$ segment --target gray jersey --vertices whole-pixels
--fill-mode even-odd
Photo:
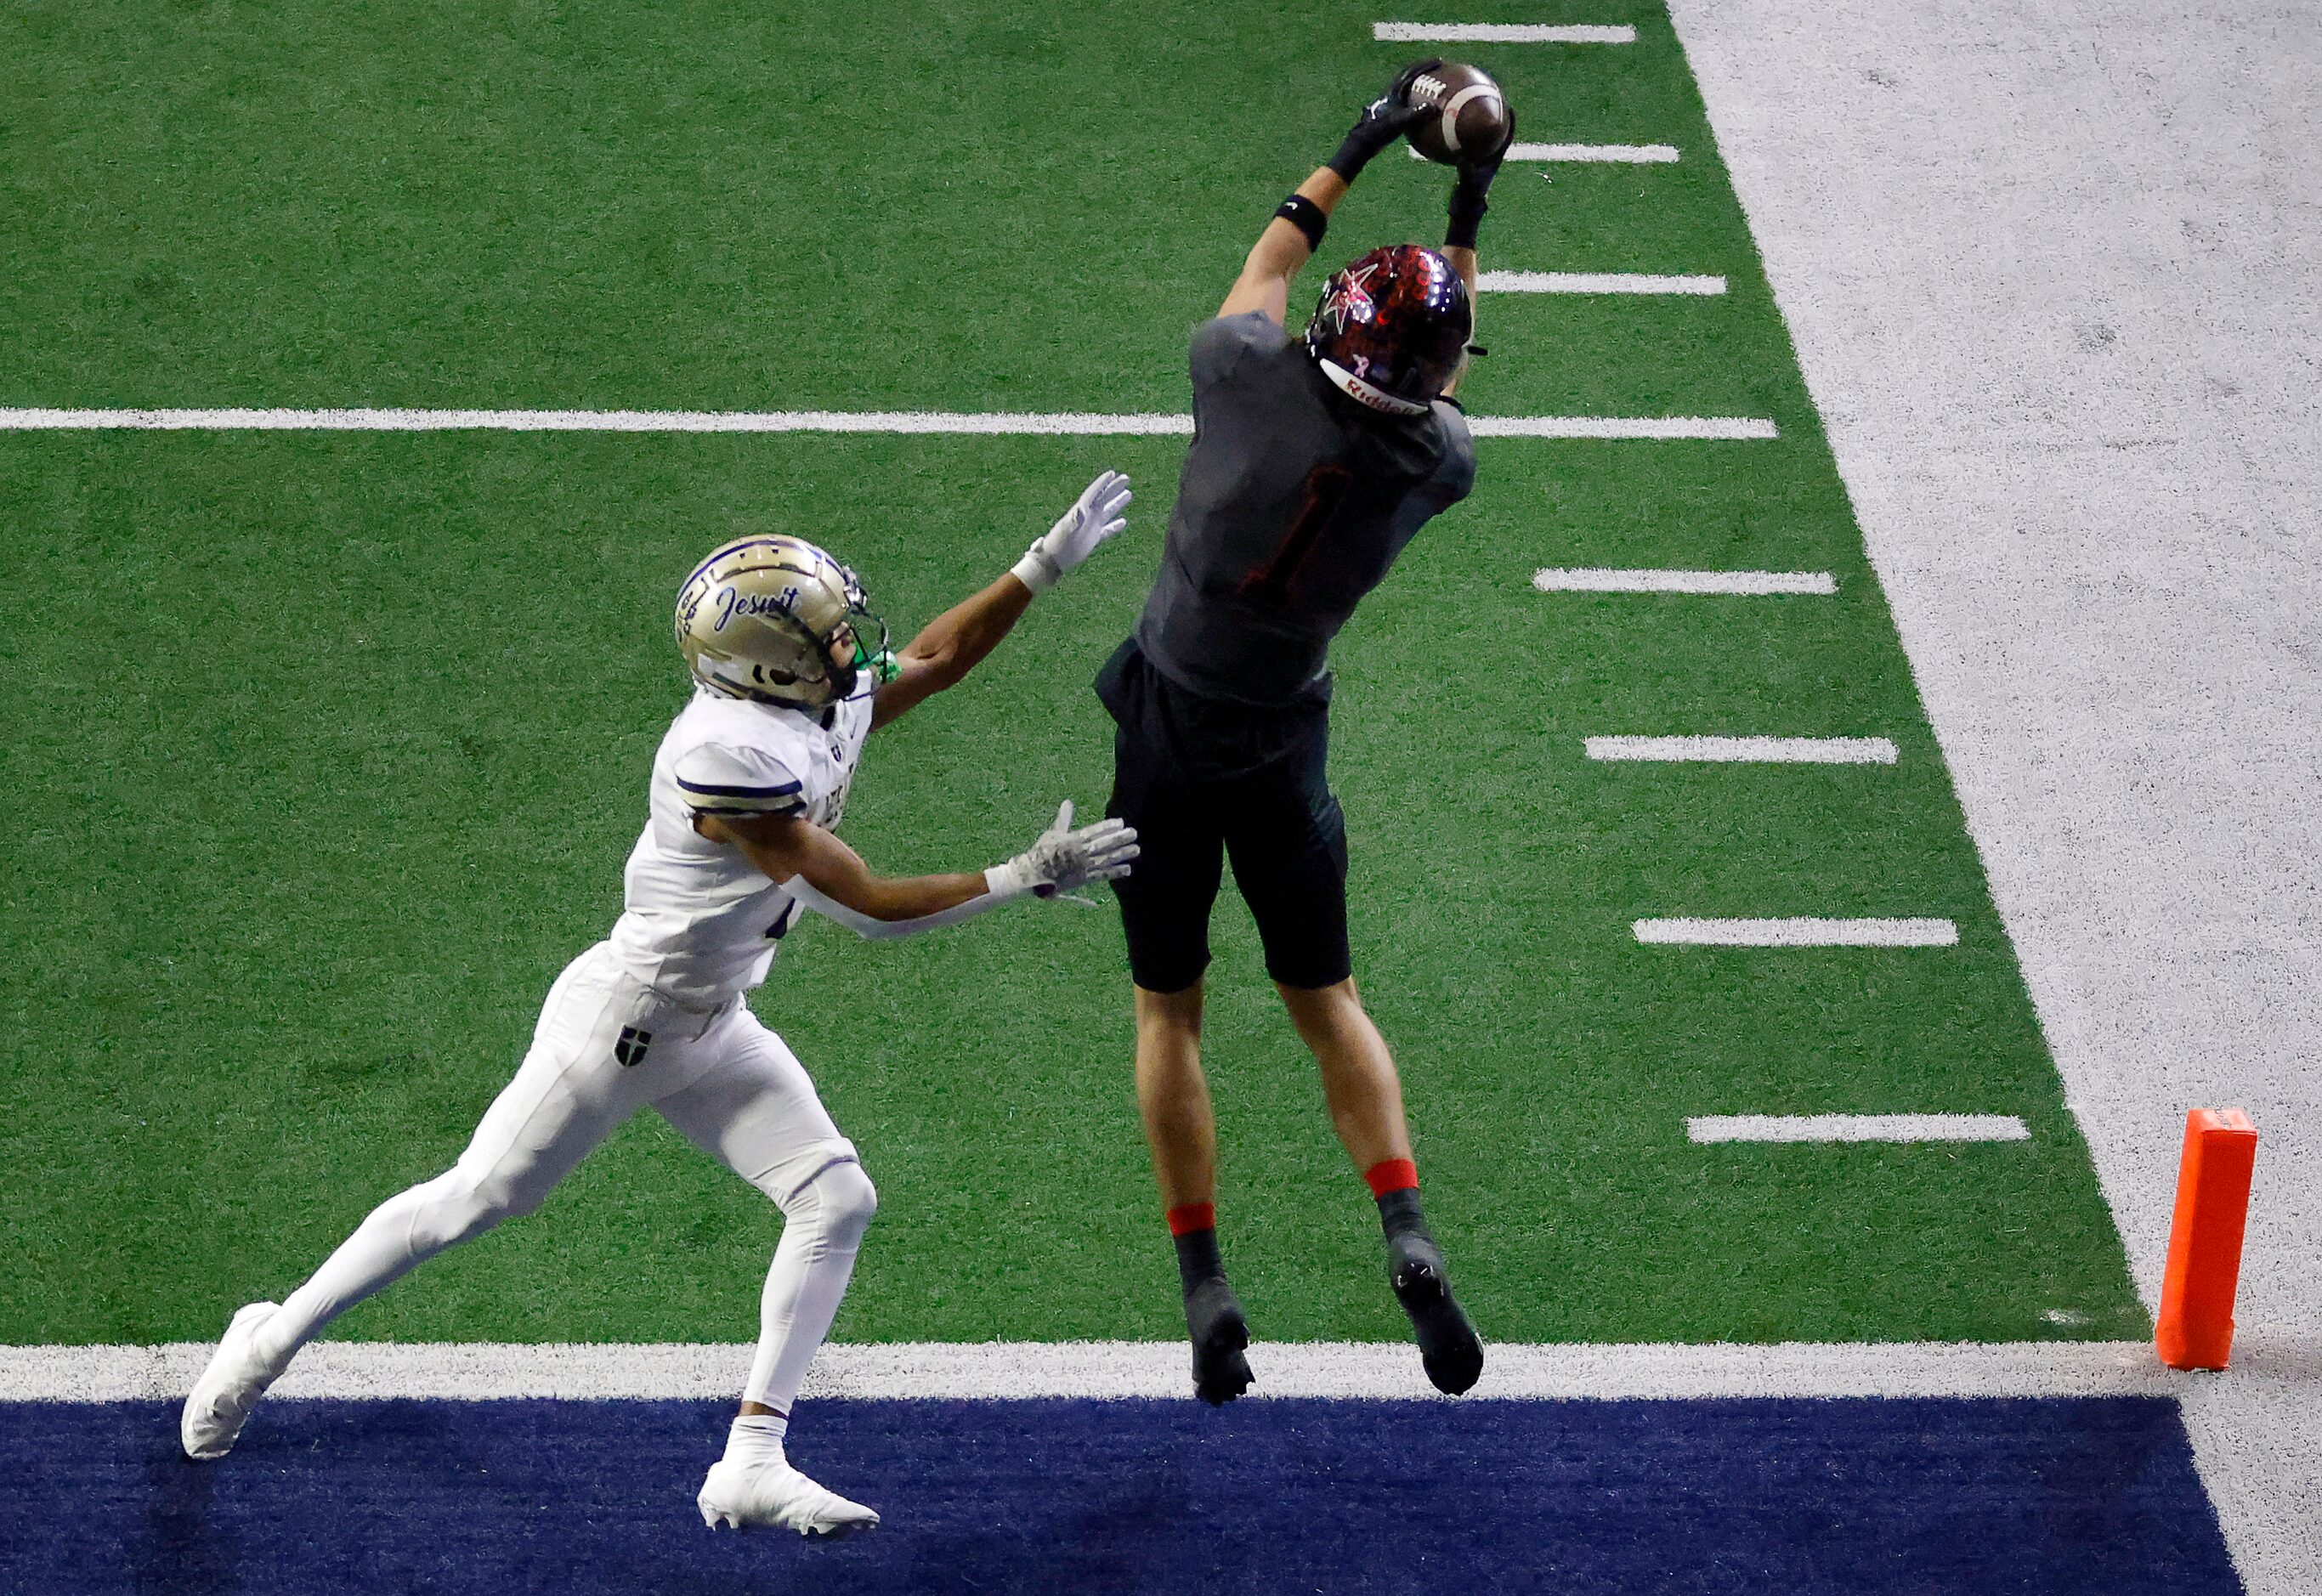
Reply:
[[[1327,697],[1327,651],[1332,638],[1428,519],[1468,494],[1475,474],[1469,427],[1456,406],[1439,400],[1428,415],[1402,419],[1357,408],[1330,388],[1300,342],[1261,312],[1209,320],[1194,332],[1190,351],[1195,433],[1183,470],[1160,570],[1136,630],[1138,646],[1165,676],[1201,696],[1268,707]]]

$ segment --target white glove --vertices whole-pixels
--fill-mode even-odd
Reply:
[[[1128,476],[1109,470],[1100,474],[1047,533],[1037,540],[1011,570],[1035,595],[1047,591],[1065,573],[1083,563],[1099,545],[1125,529],[1123,514],[1133,498]]]
[[[1061,806],[1055,822],[1026,853],[986,871],[987,891],[997,897],[1013,897],[1028,892],[1047,898],[1088,883],[1127,876],[1138,852],[1136,832],[1120,818],[1109,819],[1078,829],[1073,828],[1074,805],[1068,798]]]

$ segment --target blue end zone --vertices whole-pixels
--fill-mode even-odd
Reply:
[[[810,1473],[886,1515],[879,1532],[830,1546],[773,1533],[711,1535],[691,1500],[723,1438],[727,1408],[705,1402],[273,1401],[227,1461],[195,1465],[177,1454],[175,1405],[0,1404],[0,1586],[11,1592],[570,1592],[998,1591],[1492,1591],[1749,1593],[2086,1592],[2092,1596],[2239,1591],[2173,1402],[2161,1398],[2075,1400],[1783,1400],[1402,1403],[1274,1400],[1210,1411],[1190,1401],[821,1401],[802,1409],[792,1450]]]

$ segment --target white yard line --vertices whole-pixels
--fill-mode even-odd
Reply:
[[[1546,568],[1535,571],[1531,584],[1541,592],[1631,592],[1745,596],[1833,595],[1836,590],[1835,578],[1828,572],[1727,571],[1577,568]]]
[[[771,412],[349,407],[315,409],[260,408],[0,409],[0,430],[459,431],[663,433],[845,433],[1082,435],[1088,434],[1181,435],[1193,432],[1191,415],[1161,414],[869,412]]]
[[[0,432],[62,430],[427,432],[453,431],[777,433],[781,433],[1032,435],[1189,435],[1193,428],[1191,415],[1067,413],[799,412],[361,408],[29,408],[0,409]],[[1779,435],[1772,420],[1743,417],[1478,416],[1470,421],[1476,436],[1616,440],[1767,440]]]
[[[1504,160],[1518,161],[1631,164],[1673,164],[1681,159],[1678,148],[1668,144],[1608,145],[1518,142],[1512,145]]]
[[[1476,1399],[1623,1399],[2068,1396],[2175,1393],[2189,1377],[2165,1371],[2143,1342],[2048,1342],[1986,1344],[1493,1345]],[[744,1383],[753,1350],[746,1345],[551,1345],[323,1342],[307,1349],[273,1391],[280,1398],[572,1399],[731,1399]],[[1189,1398],[1185,1347],[1174,1341],[861,1345],[826,1346],[809,1373],[805,1395],[875,1399]],[[207,1345],[175,1344],[160,1346],[0,1347],[0,1401],[122,1401],[181,1399],[209,1354]],[[1259,1396],[1433,1400],[1413,1349],[1400,1344],[1260,1344],[1250,1348]]]
[[[1525,437],[1563,439],[1756,441],[1774,440],[1779,435],[1776,423],[1769,419],[1745,417],[1610,417],[1478,415],[1468,418],[1471,430],[1476,437]]]
[[[1589,295],[1722,296],[1728,292],[1727,278],[1719,275],[1663,275],[1632,273],[1585,273],[1494,270],[1479,273],[1476,287],[1481,292]]]
[[[2010,1142],[2028,1140],[2031,1134],[2022,1119],[2016,1117],[1952,1114],[1860,1115],[1833,1114],[1802,1116],[1702,1116],[1687,1119],[1687,1138],[1696,1143],[1831,1143]]]
[[[1608,735],[1589,737],[1585,740],[1586,753],[1592,760],[1619,762],[1783,762],[1893,765],[1899,756],[1894,742],[1881,737],[1687,736]]]
[[[1374,41],[1392,42],[1608,43],[1625,44],[1635,42],[1636,32],[1632,25],[1557,25],[1474,23],[1418,23],[1401,22],[1380,22],[1374,24]]]
[[[1632,927],[1640,944],[1767,947],[1841,946],[1888,947],[1952,946],[1959,941],[1956,926],[1952,920],[1931,918],[1639,918]]]
[[[1674,163],[1681,160],[1678,147],[1666,144],[1584,144],[1518,141],[1511,145],[1504,159],[1508,161],[1561,163],[1659,164]],[[1406,145],[1410,157],[1420,161],[1429,159],[1418,150]]]

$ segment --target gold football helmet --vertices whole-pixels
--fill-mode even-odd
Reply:
[[[854,572],[817,546],[793,536],[761,534],[737,539],[717,549],[695,568],[680,590],[675,613],[675,640],[695,679],[714,692],[796,708],[818,709],[895,676],[897,670],[884,623],[869,609],[864,591]]]

